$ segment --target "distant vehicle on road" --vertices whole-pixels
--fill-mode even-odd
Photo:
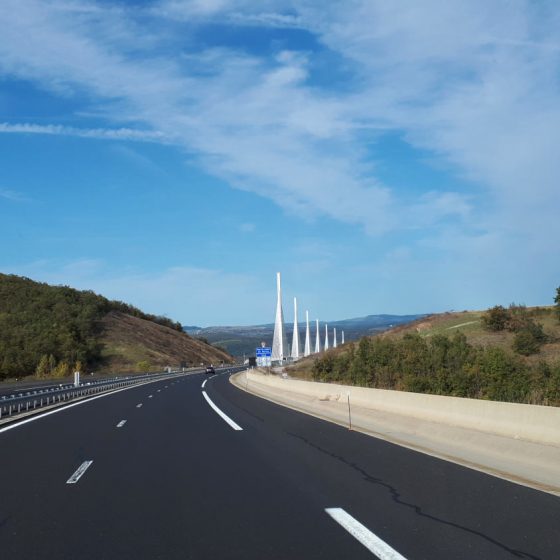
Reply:
[[[215,370],[213,366],[210,366],[206,367],[206,374],[215,374]]]

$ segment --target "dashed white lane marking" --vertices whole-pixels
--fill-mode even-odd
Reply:
[[[82,463],[74,473],[67,481],[66,483],[69,484],[74,484],[78,482],[78,481],[89,467],[90,467],[93,462],[93,460],[87,460]]]
[[[119,428],[123,427],[124,425],[127,421],[128,420],[121,420],[117,425],[116,427]]]
[[[54,409],[8,425],[0,429],[0,434],[27,424],[44,418],[51,415],[67,411],[74,407],[85,405],[97,400],[98,399],[109,397],[121,392],[137,388],[142,385],[134,385],[114,390],[111,390],[103,394],[91,397]],[[153,380],[146,383],[154,383],[159,380]]]
[[[153,398],[153,395],[149,395],[148,398]]]
[[[135,406],[138,408],[142,407],[143,403],[140,403]]]
[[[207,379],[205,380],[204,381],[201,386],[201,388],[204,388],[206,384],[207,380]]]
[[[227,423],[236,431],[242,431],[243,429],[230,418],[215,405],[211,399],[210,399],[205,391],[201,391],[204,397],[212,409]]]
[[[343,508],[327,508],[325,510],[328,514],[380,560],[406,560],[406,558],[396,551],[349,514]]]
[[[51,415],[67,411],[74,407],[85,405],[97,400],[98,399],[109,397],[121,392],[135,389],[149,383],[156,383],[162,380],[155,379],[139,385],[128,386],[118,389],[108,391],[105,393],[82,400],[42,413],[33,416],[0,428],[0,434],[5,432],[39,420]]]
[[[158,389],[157,392],[161,392],[161,389]]]

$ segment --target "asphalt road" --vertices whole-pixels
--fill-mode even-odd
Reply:
[[[1,558],[48,559],[326,559],[397,558],[433,560],[525,558],[556,559],[560,558],[560,498],[546,494],[379,440],[279,406],[240,391],[229,383],[225,374],[207,379],[202,373],[120,391],[6,430],[0,428],[0,554]]]

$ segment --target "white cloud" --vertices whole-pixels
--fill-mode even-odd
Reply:
[[[18,191],[10,189],[0,188],[0,198],[13,202],[29,202],[30,200],[26,195]]]
[[[57,3],[47,4],[32,0],[4,2],[0,10],[4,24],[0,30],[0,70],[68,94],[83,90],[100,99],[101,107],[117,121],[144,122],[150,130],[125,128],[85,130],[73,127],[3,124],[0,131],[71,135],[98,138],[163,141],[176,143],[197,156],[208,171],[223,178],[236,187],[270,198],[288,210],[309,218],[322,215],[360,225],[372,233],[380,233],[398,226],[398,202],[388,188],[375,179],[362,165],[365,155],[355,135],[363,126],[363,115],[356,115],[351,100],[308,86],[308,59],[300,53],[282,52],[272,61],[234,51],[216,50],[186,57],[162,58],[135,49],[135,56],[128,55],[131,34],[127,27],[127,16],[118,11],[98,12],[92,17],[87,9],[79,10],[80,2],[72,2],[73,10],[56,10]],[[166,2],[158,6],[173,15],[182,12],[217,17],[222,13],[244,13],[247,2]],[[210,62],[204,73],[191,73],[189,68]],[[275,14],[276,3],[271,3],[269,14]],[[97,33],[101,28],[103,41],[99,41]]]
[[[58,135],[98,139],[133,141],[145,141],[162,143],[166,143],[166,138],[164,134],[156,131],[139,130],[127,128],[110,129],[106,128],[79,128],[52,124],[46,125],[42,125],[30,123],[12,123],[0,123],[0,133]]]
[[[223,0],[209,2],[168,0],[155,3],[143,16],[156,13],[164,30],[167,17],[185,34],[201,20],[241,25],[292,26],[308,30],[342,61],[348,82],[339,90],[311,84],[313,53],[284,51],[272,58],[245,53],[239,49],[213,48],[202,52],[180,45],[173,54],[150,48],[171,40],[165,32],[135,33],[142,24],[133,11],[105,9],[103,5],[86,2],[39,2],[35,0],[4,0],[0,9],[0,72],[26,79],[67,95],[83,91],[98,100],[96,108],[116,123],[142,123],[143,128],[83,131],[69,127],[4,124],[4,131],[47,133],[173,142],[197,157],[206,170],[230,182],[233,186],[270,198],[283,207],[308,218],[326,216],[361,226],[373,234],[403,229],[426,228],[453,220],[475,247],[480,230],[505,240],[514,231],[523,233],[521,252],[560,236],[557,141],[560,125],[559,76],[560,60],[559,10],[556,3],[486,2],[453,3],[438,1],[395,3],[355,0],[341,3]],[[457,174],[479,184],[479,198],[459,193],[452,185],[447,192],[421,192],[412,200],[377,180],[375,167],[369,167],[363,139],[387,130],[398,131],[410,144],[450,163]]]
[[[243,223],[239,225],[239,230],[245,233],[252,233],[256,230],[256,225],[253,223]]]

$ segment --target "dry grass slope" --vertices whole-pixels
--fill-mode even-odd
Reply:
[[[122,372],[135,370],[138,362],[147,362],[156,369],[165,367],[169,365],[175,367],[184,361],[190,364],[217,364],[223,361],[227,363],[231,362],[231,356],[219,349],[215,348],[176,330],[142,319],[118,312],[110,312],[102,320],[103,333],[101,339],[103,346],[102,356],[105,362],[101,371]]]
[[[377,336],[396,338],[400,338],[408,333],[416,333],[426,338],[439,334],[451,336],[454,332],[459,331],[465,335],[469,344],[486,347],[500,347],[506,349],[511,349],[515,333],[506,330],[495,332],[488,331],[483,327],[481,319],[485,311],[465,311],[461,312],[450,312],[432,315],[411,323],[387,331]],[[535,313],[535,320],[542,324],[549,340],[540,350],[537,354],[524,358],[529,363],[535,363],[541,361],[552,363],[560,361],[560,323],[554,313],[552,305],[551,307],[527,308],[527,311]]]

